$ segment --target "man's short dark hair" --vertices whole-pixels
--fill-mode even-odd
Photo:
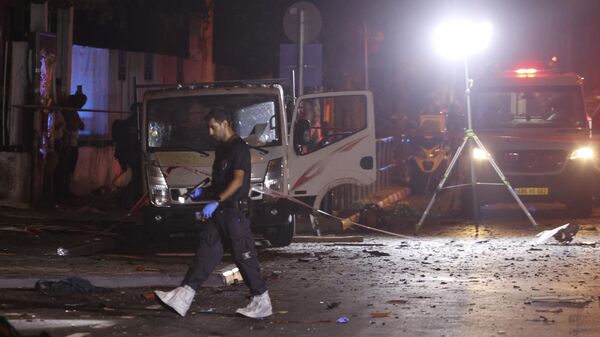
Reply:
[[[224,121],[227,121],[229,125],[232,125],[232,118],[231,113],[227,110],[223,108],[215,108],[211,110],[210,110],[204,118],[206,122],[210,121],[210,119],[214,118],[216,122],[220,124]]]

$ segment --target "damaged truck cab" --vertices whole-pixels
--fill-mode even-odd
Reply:
[[[292,197],[318,209],[322,199],[333,188],[341,184],[367,185],[375,181],[375,139],[372,94],[365,91],[313,94],[300,97],[295,101],[285,96],[282,85],[262,80],[261,82],[219,82],[158,89],[146,92],[144,96],[142,127],[142,147],[145,185],[150,202],[142,210],[144,231],[155,234],[195,231],[201,226],[200,213],[207,200],[179,198],[189,192],[199,183],[210,176],[216,142],[209,134],[203,117],[211,110],[218,107],[231,111],[233,128],[251,148],[251,228],[255,234],[261,234],[275,246],[284,246],[291,243],[295,230],[295,214],[310,213],[311,209],[290,201]]]
[[[489,153],[475,147],[472,154],[478,181],[493,182],[497,177],[485,159],[491,154],[523,202],[563,203],[573,216],[587,216],[591,213],[597,188],[598,174],[597,147],[592,138],[590,120],[585,110],[582,78],[575,73],[559,73],[531,68],[527,68],[484,77],[475,81],[472,91],[473,113],[473,126]],[[478,206],[512,200],[508,192],[493,186],[477,186]],[[463,194],[463,201],[468,198],[468,194]],[[464,204],[469,205],[473,200],[467,200]]]

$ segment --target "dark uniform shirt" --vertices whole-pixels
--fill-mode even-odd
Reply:
[[[212,169],[212,191],[216,197],[233,181],[233,174],[234,170],[244,170],[244,176],[242,185],[233,195],[223,202],[223,206],[233,206],[235,202],[248,197],[250,186],[251,164],[251,159],[248,145],[239,136],[235,135],[234,138],[226,142],[223,142],[218,145],[215,152],[215,158]]]

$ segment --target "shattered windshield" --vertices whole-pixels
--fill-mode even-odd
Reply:
[[[209,111],[215,108],[220,107],[232,112],[233,128],[250,146],[272,146],[281,144],[279,127],[280,123],[277,111],[277,97],[273,95],[246,95],[220,95],[179,97],[149,100],[147,104],[147,141],[148,147],[153,149],[184,148],[202,151],[214,150],[217,143],[210,135],[204,118]]]
[[[545,86],[541,87],[527,87],[485,88],[473,92],[473,123],[476,128],[487,129],[518,127],[582,127],[586,125],[586,117],[580,88],[576,86]]]

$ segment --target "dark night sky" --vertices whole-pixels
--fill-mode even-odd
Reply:
[[[474,64],[498,62],[506,66],[529,60],[543,62],[555,54],[567,63],[570,54],[573,69],[580,68],[577,52],[569,51],[581,43],[581,36],[573,36],[583,29],[584,23],[595,21],[600,8],[600,1],[588,0],[569,1],[559,0],[507,0],[503,1],[411,0],[320,0],[313,2],[323,13],[323,29],[319,38],[325,49],[325,56],[343,63],[356,64],[361,62],[360,50],[354,50],[360,42],[364,20],[372,34],[377,31],[383,32],[385,37],[381,46],[382,59],[387,67],[420,66],[427,68],[445,65],[433,51],[430,37],[432,28],[444,18],[457,14],[467,13],[473,17],[486,19],[494,24],[494,39],[489,49],[473,58]],[[260,69],[265,71],[277,69],[278,43],[288,42],[282,32],[282,20],[284,11],[293,1],[255,0],[251,2],[240,0],[216,0],[215,58],[217,62],[237,65],[255,70]],[[351,52],[346,55],[336,55],[336,51]],[[326,60],[327,65],[336,61]]]
[[[527,65],[545,65],[552,56],[558,56],[562,68],[582,74],[586,79],[587,92],[600,87],[600,46],[594,37],[600,35],[600,1],[596,0],[314,0],[314,4],[320,9],[323,17],[323,27],[318,40],[323,46],[323,82],[326,90],[364,89],[364,63],[362,41],[364,22],[368,26],[369,36],[383,36],[377,52],[369,54],[369,87],[375,94],[376,112],[379,116],[392,116],[399,111],[417,113],[428,105],[433,95],[450,91],[461,98],[464,91],[464,84],[462,62],[449,62],[434,51],[432,36],[433,30],[441,21],[454,16],[464,16],[491,22],[495,28],[490,48],[470,58],[471,76],[476,77],[491,66],[506,69]],[[296,1],[282,0],[217,0],[215,10],[215,62],[236,66],[242,77],[278,77],[278,43],[290,43],[283,34],[282,19],[286,8]]]

